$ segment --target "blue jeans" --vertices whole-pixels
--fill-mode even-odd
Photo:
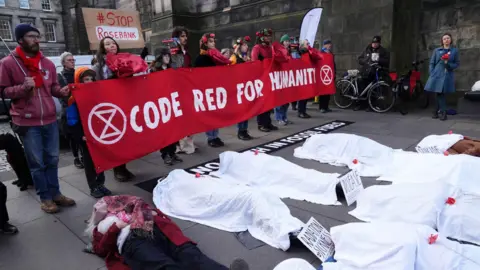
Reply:
[[[43,126],[35,126],[29,127],[26,133],[22,138],[25,150],[25,153],[36,191],[42,201],[49,200],[61,195],[59,187],[58,173],[59,151],[59,132],[57,122]]]
[[[275,108],[274,110],[275,114],[275,119],[278,121],[287,121],[287,113],[289,105],[290,104],[286,104]]]
[[[446,112],[447,108],[446,99],[446,97],[444,93],[436,93],[437,111],[438,113],[438,111],[442,112]]]
[[[241,132],[239,131],[244,131],[248,130],[248,120],[246,121],[244,121],[237,124],[238,131]]]
[[[210,141],[218,138],[219,130],[220,129],[213,129],[215,130],[208,131],[205,133],[207,137],[208,141]]]

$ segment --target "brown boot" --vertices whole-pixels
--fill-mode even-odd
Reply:
[[[51,214],[53,214],[59,212],[59,209],[57,205],[51,200],[46,200],[41,202],[41,209],[45,212]]]
[[[56,205],[61,206],[67,207],[75,205],[77,203],[74,200],[67,197],[63,195],[60,195],[53,199],[53,200]]]

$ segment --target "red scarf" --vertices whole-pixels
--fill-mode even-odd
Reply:
[[[17,46],[15,50],[18,55],[27,69],[28,70],[27,75],[34,78],[36,88],[39,88],[43,86],[43,73],[40,69],[40,63],[42,55],[39,51],[34,57],[27,57],[21,47]]]

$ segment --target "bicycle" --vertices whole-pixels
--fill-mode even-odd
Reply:
[[[403,74],[399,78],[397,72],[390,73],[390,77],[394,83],[394,88],[397,94],[398,99],[400,102],[399,109],[402,114],[407,114],[407,107],[408,103],[415,102],[416,107],[421,109],[425,109],[429,106],[430,100],[429,96],[424,90],[424,85],[421,79],[421,74],[419,70],[419,66],[423,64],[427,60],[421,60],[419,61],[415,61],[411,63],[412,68],[405,74]]]
[[[358,70],[349,70],[344,78],[337,81],[336,86],[337,90],[334,96],[334,101],[337,106],[342,109],[346,109],[352,106],[356,102],[366,100],[368,100],[369,105],[372,110],[379,113],[384,113],[389,111],[394,106],[396,98],[396,95],[388,82],[380,78],[381,67],[377,65],[373,65],[370,67],[375,69],[375,80],[370,83],[362,92],[359,91],[358,82],[361,77]],[[391,95],[391,100],[389,100],[387,95]],[[386,106],[379,106],[384,105]]]

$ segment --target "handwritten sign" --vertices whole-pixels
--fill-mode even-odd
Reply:
[[[333,255],[334,251],[334,244],[331,238],[331,236],[327,229],[326,229],[315,219],[312,216],[306,225],[298,235],[298,239],[313,253],[323,262]]]
[[[443,151],[442,151],[436,146],[433,146],[429,147],[416,147],[416,151],[419,153],[427,153],[442,154],[445,152]]]
[[[90,49],[97,50],[101,39],[105,37],[112,37],[118,43],[121,48],[144,48],[144,41],[138,12],[134,11],[118,10],[102,9],[82,8],[82,10],[88,37],[90,44]]]
[[[356,170],[351,170],[351,171],[340,178],[340,182],[345,195],[346,200],[348,205],[349,206],[354,203],[357,199],[360,192],[364,189],[362,181]]]

